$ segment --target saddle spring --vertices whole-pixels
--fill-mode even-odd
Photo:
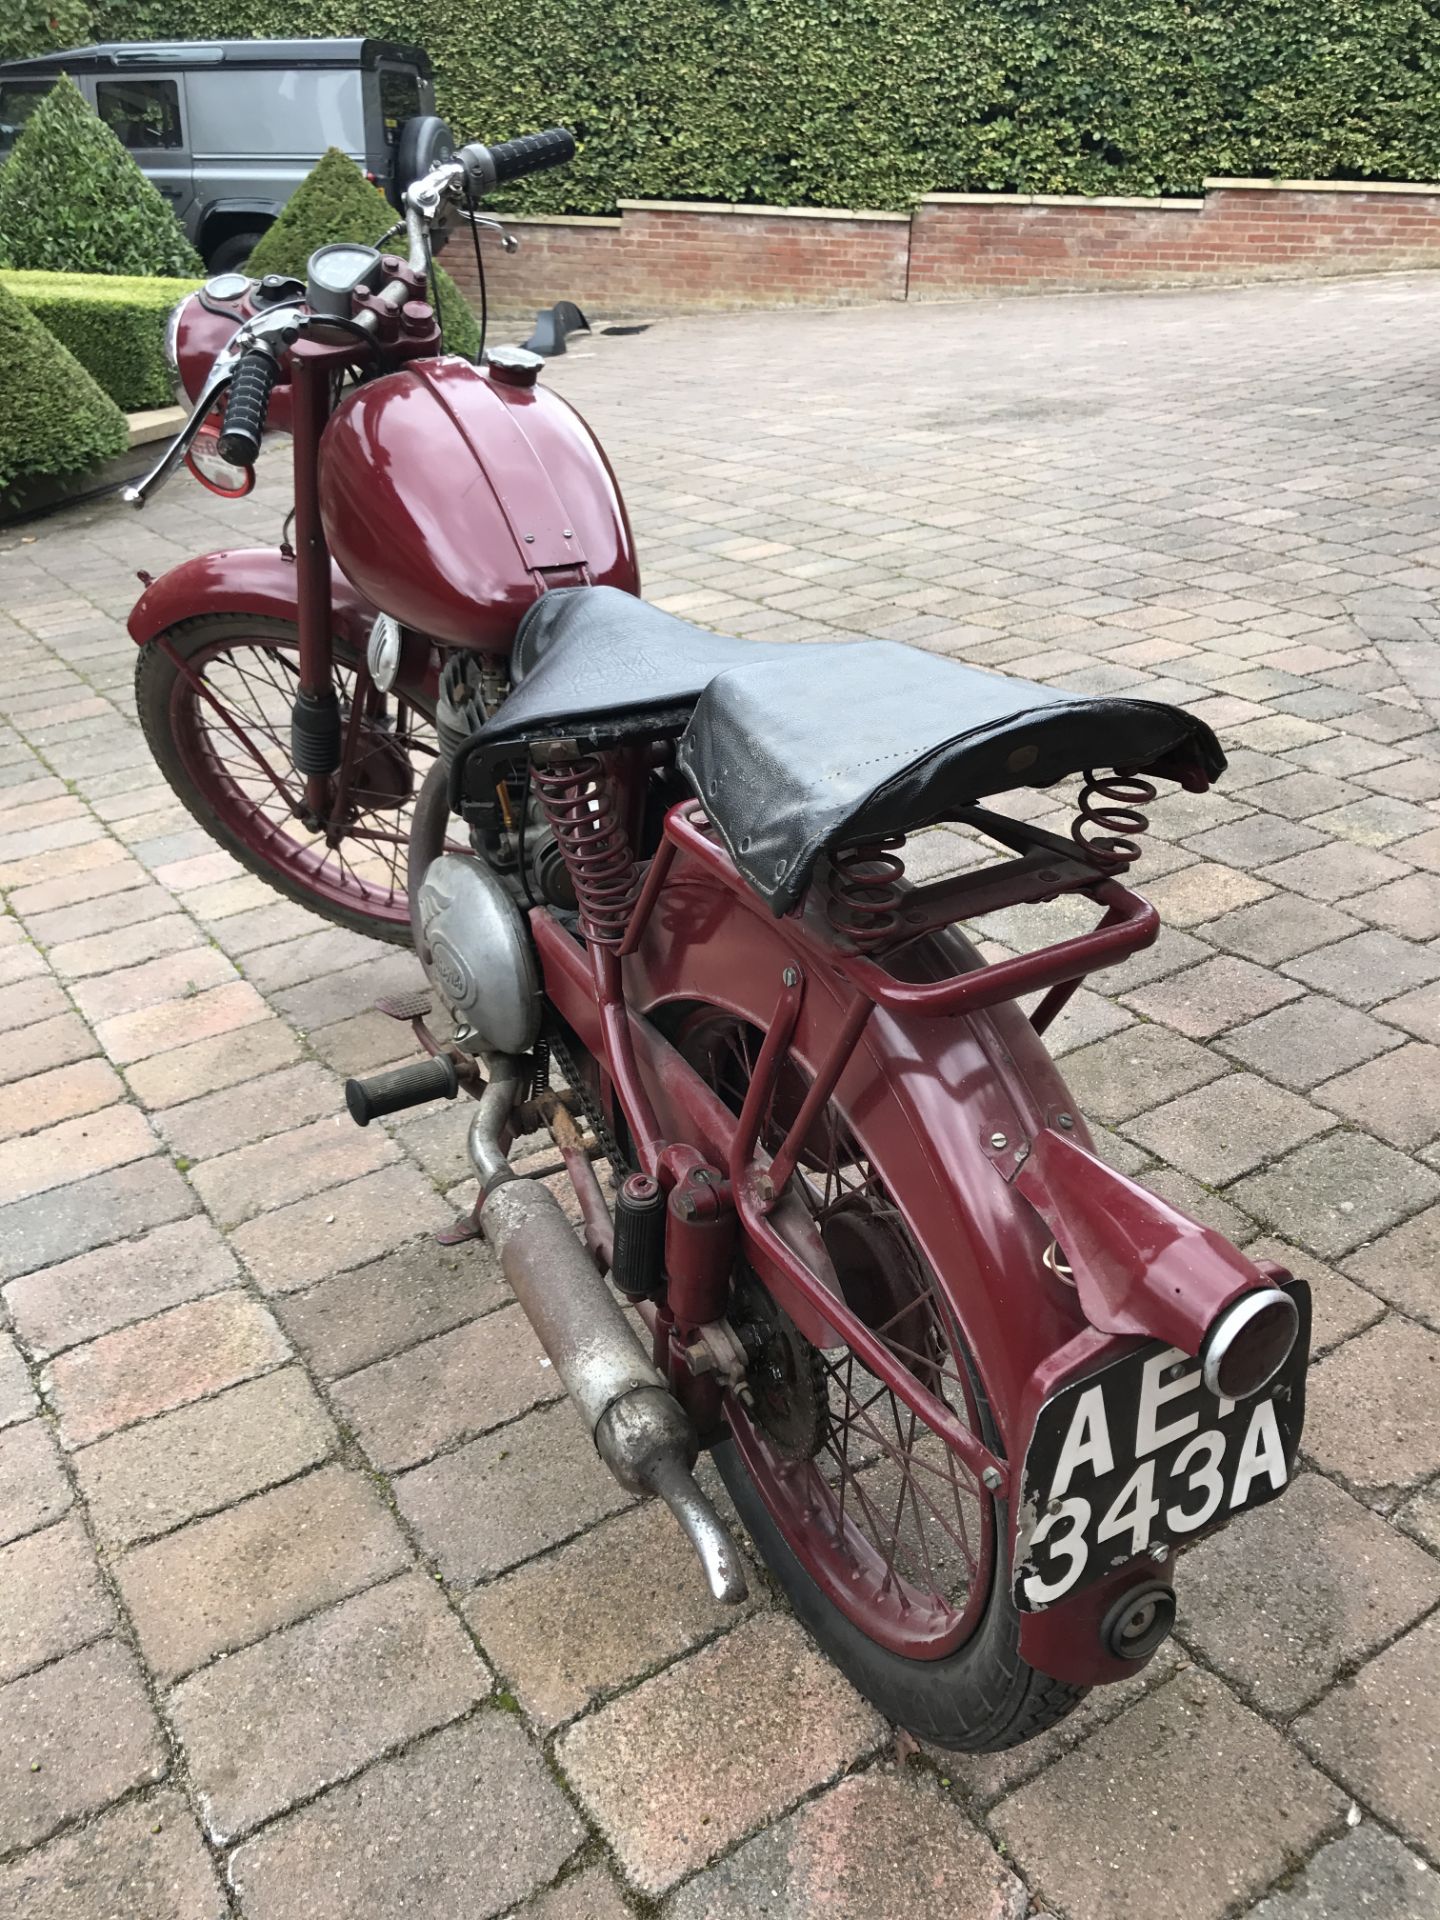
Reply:
[[[597,755],[585,754],[558,764],[532,766],[532,783],[561,853],[575,892],[584,937],[598,946],[617,947],[624,936],[637,890],[638,876],[634,855],[618,813],[612,786]]]
[[[831,853],[825,913],[832,929],[862,954],[871,952],[892,938],[899,929],[900,885],[905,869],[899,850],[904,847],[905,837],[902,833]]]
[[[1071,827],[1072,838],[1092,863],[1108,871],[1120,871],[1140,856],[1139,837],[1149,830],[1149,816],[1142,810],[1156,799],[1157,788],[1149,781],[1136,775],[1111,772],[1102,775],[1087,769],[1077,804],[1077,816]]]

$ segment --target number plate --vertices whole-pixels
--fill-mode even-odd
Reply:
[[[1309,1287],[1299,1280],[1288,1284],[1301,1313],[1295,1348],[1278,1377],[1259,1397],[1237,1402],[1213,1396],[1201,1383],[1199,1362],[1177,1349],[1150,1345],[1062,1389],[1042,1407],[1026,1457],[1022,1483],[1023,1517],[1015,1552],[1014,1599],[1021,1612],[1043,1610],[1153,1548],[1183,1545],[1282,1492],[1294,1467],[1303,1419],[1310,1316]]]

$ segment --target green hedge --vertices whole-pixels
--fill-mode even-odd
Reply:
[[[497,139],[562,121],[583,141],[576,166],[520,188],[511,204],[555,210],[607,211],[622,197],[652,197],[896,207],[934,189],[1189,194],[1210,174],[1433,180],[1440,176],[1440,0],[555,0],[537,14],[532,0],[435,0],[422,17],[391,0],[100,0],[99,27],[116,37],[361,33],[424,41],[437,66],[439,103],[459,137]]]
[[[134,278],[2,271],[0,281],[58,338],[124,412],[172,405],[174,394],[164,350],[165,323],[173,306],[199,284],[197,280]]]
[[[358,167],[341,150],[330,148],[303,182],[252,252],[246,270],[256,277],[279,272],[304,278],[309,255],[320,245],[345,240],[372,246],[395,223],[395,212],[381,192],[366,180]],[[446,349],[474,358],[480,345],[478,324],[463,295],[443,269],[436,269]]]
[[[18,479],[78,473],[124,451],[129,441],[125,417],[70,354],[14,294],[0,284],[0,364],[7,376],[0,380],[0,495]]]

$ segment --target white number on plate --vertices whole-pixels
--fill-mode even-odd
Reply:
[[[1125,1558],[1131,1558],[1145,1550],[1151,1540],[1153,1523],[1160,1510],[1160,1504],[1154,1497],[1155,1461],[1149,1458],[1141,1464],[1126,1482],[1097,1528],[1096,1539],[1100,1542],[1128,1533],[1130,1542]]]
[[[1206,1525],[1218,1509],[1225,1495],[1224,1479],[1218,1469],[1225,1452],[1225,1438],[1219,1431],[1210,1430],[1199,1434],[1184,1447],[1174,1461],[1173,1477],[1178,1480],[1188,1474],[1185,1484],[1186,1492],[1204,1492],[1198,1509],[1188,1510],[1179,1502],[1166,1509],[1165,1524],[1174,1534],[1185,1534]]]
[[[1086,1535],[1091,1515],[1091,1504],[1081,1496],[1070,1496],[1049,1509],[1039,1522],[1030,1543],[1032,1551],[1047,1539],[1053,1529],[1062,1522],[1069,1522],[1067,1532],[1053,1543],[1052,1552],[1063,1555],[1067,1562],[1064,1574],[1047,1582],[1037,1572],[1026,1575],[1023,1583],[1027,1600],[1032,1607],[1046,1605],[1066,1593],[1084,1571],[1089,1552]]]

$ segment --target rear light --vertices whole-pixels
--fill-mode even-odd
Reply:
[[[1298,1308],[1291,1295],[1273,1286],[1246,1293],[1222,1311],[1211,1325],[1201,1349],[1202,1377],[1205,1387],[1218,1396],[1237,1401],[1257,1394],[1282,1369],[1294,1346],[1299,1326]]]
[[[379,187],[381,184],[379,176],[371,170],[367,169],[364,175],[367,182],[373,186]]]

